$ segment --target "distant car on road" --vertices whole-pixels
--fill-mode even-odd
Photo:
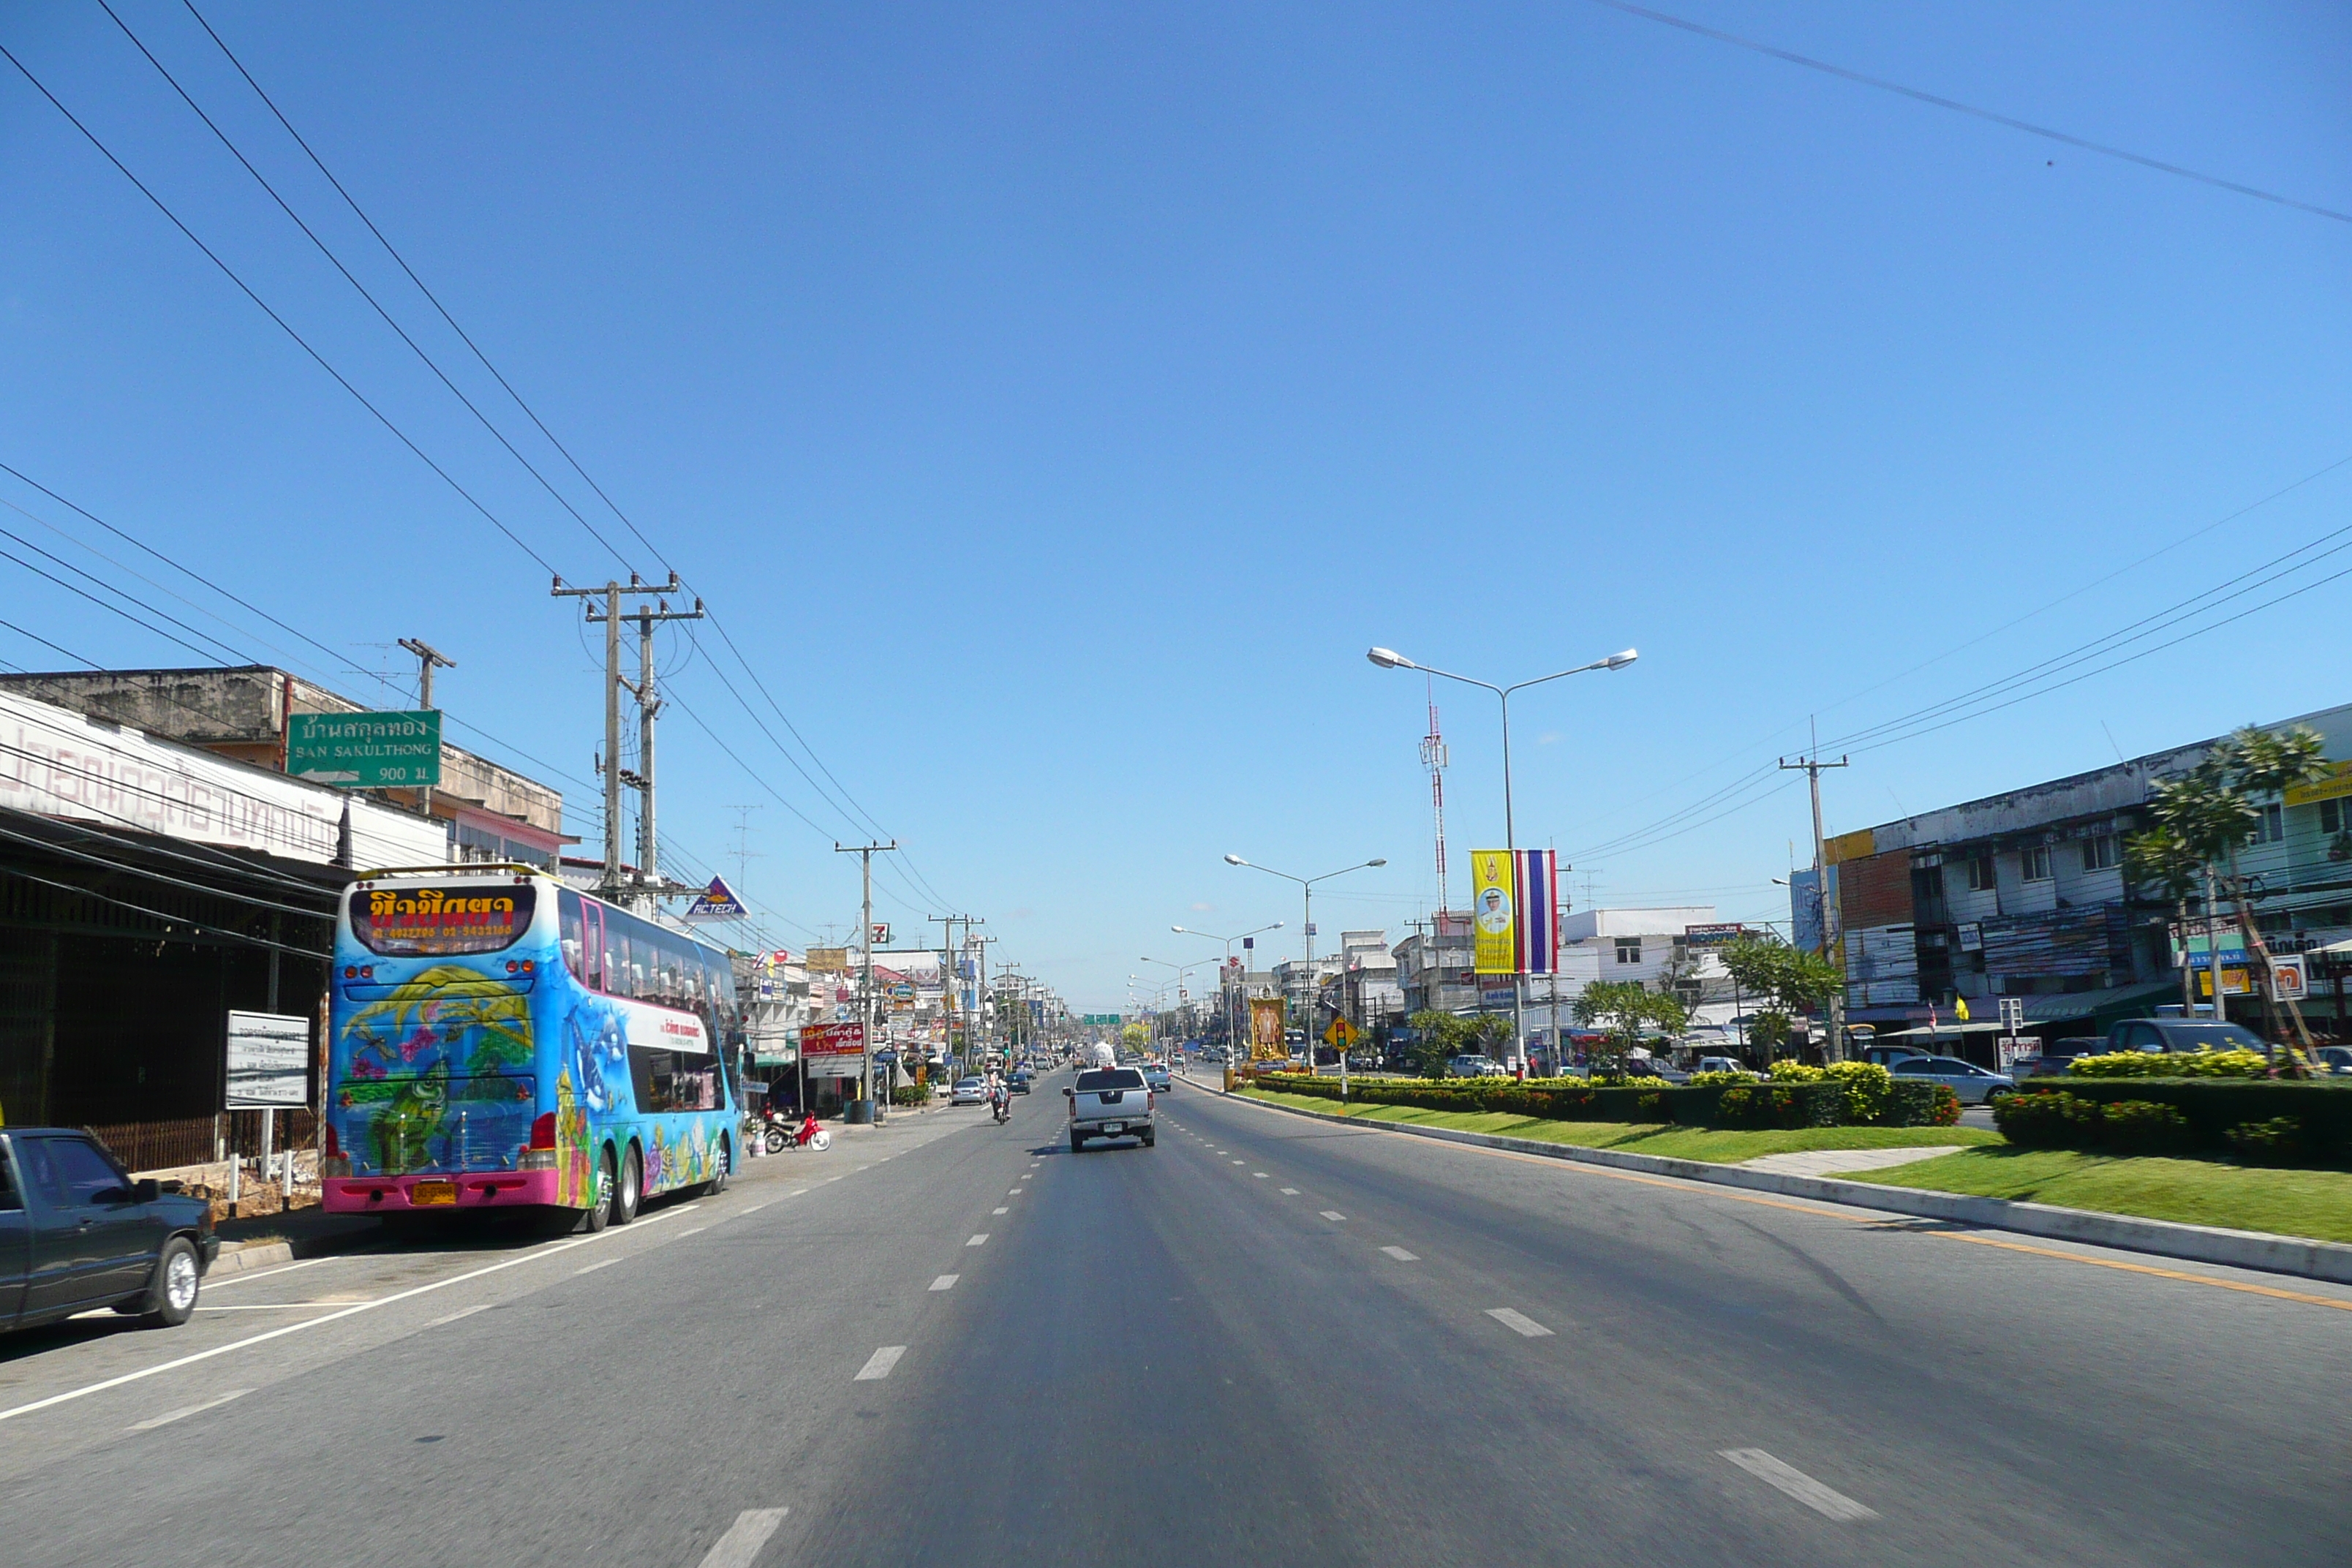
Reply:
[[[981,1105],[986,1101],[986,1087],[982,1078],[967,1077],[955,1081],[950,1095],[950,1105]]]
[[[1914,1057],[1893,1062],[1888,1070],[1895,1079],[1945,1083],[1953,1089],[1961,1104],[1990,1103],[2012,1092],[2015,1081],[2008,1075],[1992,1072],[1954,1057]]]
[[[1721,1056],[1707,1056],[1699,1058],[1696,1069],[1700,1073],[1738,1072],[1748,1070],[1736,1058]]]
[[[0,1330],[29,1328],[102,1307],[159,1327],[184,1323],[194,1310],[201,1279],[219,1253],[207,1203],[148,1180],[133,1181],[96,1140],[80,1131],[26,1127],[0,1133]]]
[[[1482,1054],[1473,1053],[1450,1058],[1447,1063],[1447,1076],[1458,1078],[1508,1077],[1508,1070],[1500,1063]]]
[[[1033,1092],[1033,1074],[1026,1067],[1016,1068],[1005,1077],[1010,1092],[1024,1094]]]
[[[2249,1049],[2260,1052],[2266,1049],[2263,1039],[2241,1025],[2213,1020],[2160,1019],[2126,1019],[2112,1026],[2105,1043],[2108,1052],[2168,1053]]]
[[[1069,1103],[1069,1135],[1072,1152],[1081,1152],[1088,1141],[1101,1137],[1135,1136],[1146,1148],[1155,1145],[1153,1094],[1142,1072],[1133,1068],[1096,1068],[1080,1073],[1075,1085],[1064,1090]]]
[[[1148,1087],[1155,1092],[1168,1092],[1171,1087],[1171,1075],[1169,1068],[1165,1064],[1154,1063],[1147,1066],[1143,1070]]]

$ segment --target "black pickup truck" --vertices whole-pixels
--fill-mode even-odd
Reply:
[[[147,1179],[134,1182],[93,1138],[71,1130],[28,1128],[0,1131],[0,1331],[28,1328],[101,1307],[140,1317],[152,1327],[184,1323],[194,1309],[201,1279],[219,1253],[207,1204]]]

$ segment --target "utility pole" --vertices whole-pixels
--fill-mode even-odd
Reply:
[[[951,914],[945,916],[928,916],[927,920],[942,924],[943,955],[953,972],[943,976],[943,998],[947,1006],[947,1026],[949,1055],[952,1056],[954,1021],[958,1012],[957,994],[962,981],[963,947],[956,942],[952,927],[961,924],[964,927],[968,944],[971,926],[986,921],[979,917]],[[972,1051],[971,1009],[965,1012],[967,1056]]]
[[[887,845],[871,843],[856,847],[834,846],[836,853],[856,853],[861,858],[862,888],[862,969],[859,990],[863,1037],[862,1086],[868,1123],[878,1120],[873,1094],[873,1068],[875,1020],[873,1007],[873,932],[871,885],[871,855],[897,850],[895,839]]]
[[[1821,957],[1843,968],[1838,959],[1832,957],[1832,944],[1840,934],[1833,931],[1832,904],[1827,894],[1825,849],[1819,773],[1825,768],[1849,767],[1851,760],[1843,754],[1835,763],[1822,762],[1818,752],[1816,735],[1813,752],[1792,762],[1784,758],[1778,763],[1781,770],[1804,770],[1809,775],[1813,832],[1815,887]],[[1832,995],[1828,1004],[1829,1042],[1825,1055],[1832,1062],[1844,1059],[1844,999],[1843,984]]]
[[[419,709],[429,711],[434,710],[433,690],[435,668],[457,668],[457,662],[419,639],[403,637],[399,641],[399,646],[420,660]],[[431,810],[432,785],[420,786],[419,807],[429,816]]]
[[[593,600],[601,595],[605,602],[601,616],[592,602],[587,607],[587,621],[605,627],[604,750],[597,766],[604,781],[604,863],[596,891],[608,900],[620,901],[625,888],[620,846],[622,778],[618,756],[620,739],[620,696],[625,684],[620,667],[621,595],[649,590],[634,571],[626,585],[614,580],[600,587],[565,585],[560,576],[554,578],[551,595]],[[680,585],[673,571],[667,587],[656,592],[677,592]]]
[[[641,602],[630,618],[636,622],[640,644],[640,678],[630,689],[640,708],[640,759],[635,783],[641,793],[638,863],[636,879],[641,911],[650,913],[656,897],[667,889],[659,875],[656,805],[656,720],[662,704],[657,693],[653,636],[656,623],[697,620],[706,616],[699,597],[691,612],[671,611],[662,600],[657,610]],[[668,591],[676,592],[677,581],[673,572]],[[592,607],[590,620],[596,618]]]

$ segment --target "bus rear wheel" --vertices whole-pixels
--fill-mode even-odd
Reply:
[[[715,1195],[726,1190],[730,1176],[733,1155],[731,1139],[729,1135],[721,1133],[715,1163],[715,1175],[703,1186],[706,1195]]]
[[[596,1184],[588,1205],[581,1211],[573,1228],[575,1232],[591,1234],[603,1231],[609,1223],[613,1195],[617,1185],[614,1153],[609,1146],[604,1150],[599,1164]]]
[[[642,1202],[642,1164],[639,1152],[633,1144],[622,1159],[619,1179],[611,1188],[610,1224],[625,1225],[635,1217]]]

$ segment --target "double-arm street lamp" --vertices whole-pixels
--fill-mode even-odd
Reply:
[[[1304,957],[1307,983],[1314,987],[1312,959],[1314,933],[1311,905],[1312,889],[1316,883],[1360,869],[1385,867],[1385,858],[1377,858],[1313,878],[1303,878],[1251,862],[1235,854],[1229,853],[1224,856],[1225,862],[1234,866],[1255,869],[1300,884],[1304,900]],[[1311,1035],[1305,1051],[1307,1070],[1311,1076],[1316,1068]],[[1314,1012],[1310,1005],[1306,1026],[1311,1031]]]
[[[1389,648],[1375,647],[1368,650],[1367,658],[1380,668],[1410,669],[1482,688],[1496,694],[1500,702],[1502,739],[1502,766],[1506,818],[1507,850],[1517,850],[1513,810],[1508,699],[1513,692],[1572,675],[1595,670],[1618,670],[1637,660],[1637,650],[1630,648],[1585,664],[1507,686],[1504,686],[1422,665]],[[1524,1068],[1524,1057],[1520,976],[1513,973],[1513,1057],[1515,1063]]]
[[[1170,968],[1176,972],[1172,983],[1175,986],[1180,1016],[1189,1007],[1189,994],[1185,982],[1197,965],[1181,965],[1147,956],[1139,957],[1139,962]],[[1188,1022],[1180,1022],[1180,1026],[1189,1026]]]
[[[1234,993],[1241,988],[1231,981],[1231,970],[1234,942],[1283,928],[1284,922],[1278,921],[1268,925],[1226,938],[1178,925],[1171,925],[1171,931],[1223,942],[1225,949],[1225,965],[1221,971],[1221,994],[1225,1004],[1227,1032],[1225,1046],[1228,1066],[1233,1062],[1239,1037],[1236,1032],[1236,1014]]]

